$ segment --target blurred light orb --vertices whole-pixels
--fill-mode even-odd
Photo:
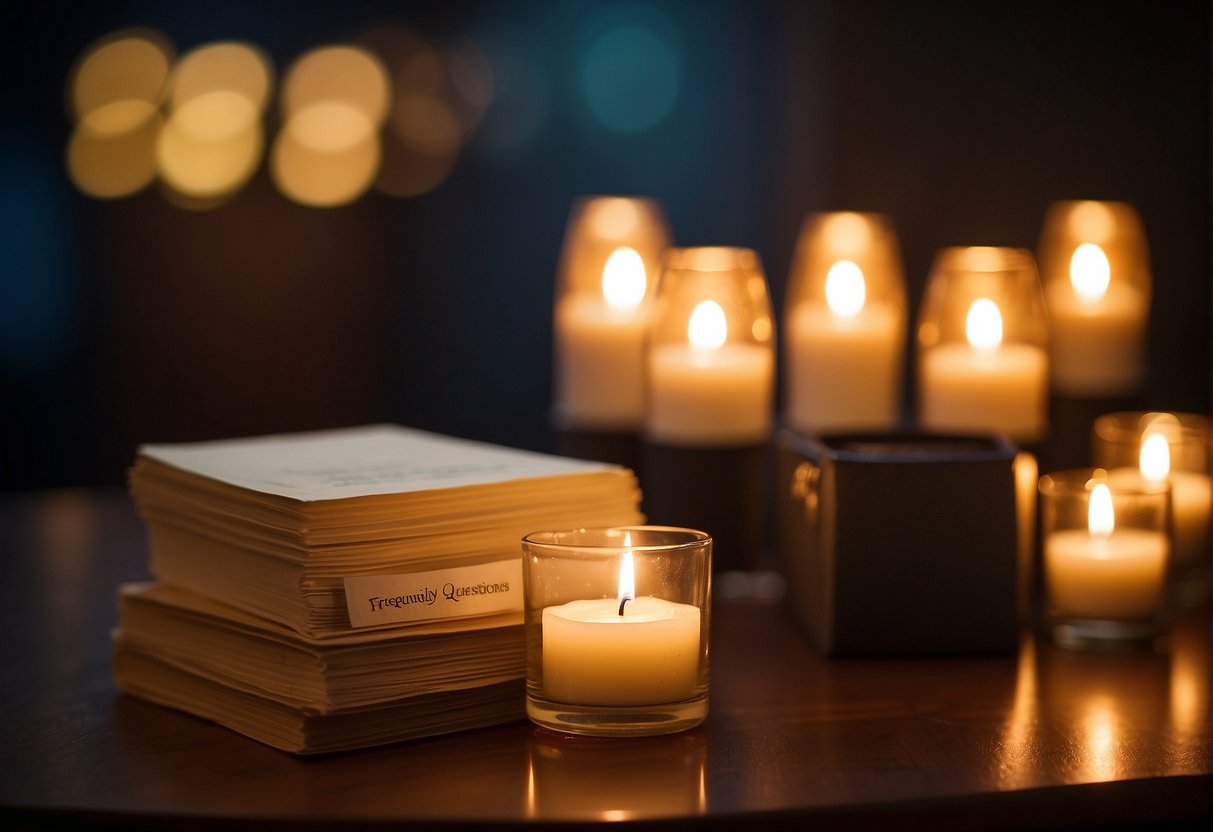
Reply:
[[[209,93],[221,91],[244,96],[258,113],[263,112],[272,88],[272,70],[268,60],[259,49],[247,44],[232,41],[208,44],[196,48],[180,58],[172,72],[169,97],[172,106],[176,109],[193,99]]]
[[[326,101],[302,108],[289,119],[277,136],[270,158],[270,173],[277,187],[289,199],[313,207],[332,207],[345,204],[362,195],[374,182],[382,154],[378,133],[360,108],[334,101]]]
[[[340,101],[358,109],[376,127],[382,124],[387,113],[391,97],[389,76],[382,62],[368,50],[352,46],[329,46],[313,50],[300,57],[288,71],[283,81],[282,96],[283,115],[287,119],[305,107],[324,101]]]
[[[650,29],[630,25],[616,28],[604,34],[596,40],[587,53],[582,74],[582,91],[590,111],[597,120],[610,129],[622,133],[638,133],[652,128],[668,115],[677,97],[681,82],[681,69],[679,60],[669,45]]]
[[[94,111],[76,127],[69,139],[66,158],[69,177],[81,192],[98,199],[116,199],[134,194],[151,183],[156,175],[156,145],[162,122],[158,112],[147,103],[130,101],[107,105]],[[116,122],[126,124],[138,115],[139,119],[133,129],[112,130]],[[152,109],[145,112],[135,107],[112,109],[119,104],[141,104]]]
[[[172,59],[169,47],[163,37],[150,30],[128,30],[106,36],[88,48],[69,76],[69,97],[71,110],[77,119],[83,119],[96,110],[114,102],[133,100],[158,105],[163,97],[169,75]]]
[[[251,102],[242,95],[225,91],[215,91],[190,100],[171,115],[161,130],[156,147],[156,157],[161,178],[171,188],[188,197],[205,198],[221,196],[239,188],[253,175],[260,161],[264,140],[262,127],[257,113]]]

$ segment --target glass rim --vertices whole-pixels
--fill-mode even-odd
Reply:
[[[524,547],[539,547],[570,552],[575,551],[588,555],[602,554],[626,551],[642,553],[706,547],[712,543],[711,535],[702,531],[684,527],[642,524],[631,525],[587,527],[534,531],[522,536],[521,543]],[[652,533],[663,533],[671,535],[680,535],[683,539],[659,543],[635,543],[628,545],[623,544],[622,535],[629,532]],[[597,542],[593,539],[577,539],[573,536],[607,535],[611,533],[618,533],[621,539],[617,542]]]
[[[1031,251],[1025,248],[1010,246],[949,246],[939,250],[936,255],[933,270],[953,272],[984,273],[992,274],[1028,271],[1036,272],[1036,261]]]
[[[662,271],[721,273],[761,270],[761,259],[756,250],[747,247],[735,246],[698,246],[694,247],[668,247],[663,256]]]
[[[1117,477],[1114,484],[1110,475],[1113,470],[1123,469],[1091,468],[1069,468],[1051,472],[1040,477],[1038,484],[1040,496],[1057,497],[1073,497],[1090,494],[1095,484],[1102,482],[1108,485],[1113,497],[1137,497],[1157,495],[1167,495],[1170,491],[1170,485],[1167,479],[1157,480],[1148,479],[1134,468],[1123,468],[1136,474],[1134,478]]]
[[[1092,424],[1092,432],[1098,439],[1113,442],[1139,442],[1154,419],[1173,417],[1177,424],[1169,425],[1162,430],[1175,429],[1182,438],[1191,435],[1208,435],[1210,430],[1210,418],[1203,414],[1192,412],[1170,411],[1116,411],[1098,416]]]

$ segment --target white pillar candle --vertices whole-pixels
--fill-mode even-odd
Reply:
[[[948,343],[925,350],[921,357],[921,422],[926,428],[942,431],[1005,432],[1017,440],[1035,441],[1045,436],[1047,421],[1047,384],[1048,358],[1045,349],[1027,344],[1002,342],[1002,320],[997,305],[984,298],[973,302],[967,317],[966,330],[969,344]]]
[[[1076,249],[1071,259],[1069,281],[1055,280],[1047,284],[1045,296],[1052,329],[1051,371],[1054,389],[1070,395],[1113,395],[1131,392],[1139,386],[1144,370],[1145,335],[1149,304],[1143,292],[1122,281],[1111,282],[1109,263],[1101,248],[1092,244],[1084,244]]]
[[[756,444],[765,441],[771,428],[771,400],[773,393],[774,357],[771,348],[751,343],[726,343],[727,333],[723,311],[714,301],[703,301],[693,313],[688,328],[688,343],[656,345],[649,352],[649,392],[646,431],[652,441],[673,445],[714,446]]]
[[[1059,615],[1098,619],[1129,619],[1150,617],[1158,611],[1162,602],[1169,546],[1166,535],[1162,532],[1115,526],[1110,492],[1107,485],[1100,483],[1090,495],[1089,529],[1068,529],[1049,533],[1044,540],[1045,579],[1051,608]]]
[[[788,419],[794,428],[808,432],[836,429],[889,429],[898,422],[901,363],[901,327],[898,310],[887,304],[866,302],[864,276],[857,265],[843,259],[831,268],[826,280],[826,304],[807,302],[796,307],[788,319]]]
[[[570,426],[612,430],[636,429],[644,418],[643,347],[650,309],[645,300],[646,277],[643,261],[632,248],[619,248],[610,256],[603,271],[602,293],[575,293],[559,300],[554,317],[555,340],[560,416]]]

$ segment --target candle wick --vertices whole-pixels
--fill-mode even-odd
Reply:
[[[621,599],[618,613],[621,618],[624,614],[624,607],[627,602],[631,598],[625,597]]]

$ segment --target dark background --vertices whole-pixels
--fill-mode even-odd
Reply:
[[[589,3],[585,2],[252,4],[224,2],[17,6],[2,12],[4,93],[0,127],[0,488],[120,483],[139,442],[185,440],[388,421],[524,447],[550,448],[551,308],[554,272],[569,204],[581,193],[639,193],[664,202],[678,244],[750,245],[761,253],[778,312],[798,225],[809,210],[879,210],[893,217],[905,254],[912,316],[936,249],[957,243],[1035,247],[1045,209],[1056,198],[1122,199],[1140,209],[1150,239],[1154,280],[1150,374],[1143,406],[1208,412],[1210,382],[1210,6],[1204,2],[705,2]],[[263,165],[251,183],[220,209],[193,212],[172,205],[155,187],[123,200],[98,201],[76,192],[63,169],[69,129],[63,90],[72,64],[93,40],[125,26],[154,26],[182,51],[216,39],[258,42],[282,69],[311,47],[349,39],[384,21],[408,24],[438,44],[469,38],[497,57],[497,97],[449,179],[428,195],[405,200],[371,193],[345,208],[315,209],[293,204],[275,190]],[[586,53],[600,36],[622,26],[643,27],[659,36],[676,60],[681,81],[668,115],[648,130],[619,134],[593,118],[579,84]]]

